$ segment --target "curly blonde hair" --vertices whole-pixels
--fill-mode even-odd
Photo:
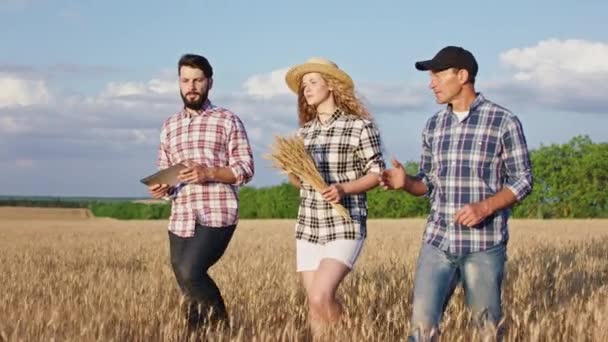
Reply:
[[[332,94],[337,107],[346,113],[352,115],[365,119],[369,119],[371,115],[362,102],[355,94],[353,88],[348,87],[347,85],[333,77],[322,73],[320,74],[329,87],[333,89]],[[298,93],[298,109],[299,123],[301,127],[307,123],[315,119],[317,115],[317,111],[315,107],[308,104],[303,94],[303,87],[300,86]]]

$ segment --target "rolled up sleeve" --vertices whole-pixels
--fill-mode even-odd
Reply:
[[[169,151],[167,139],[167,135],[166,124],[164,124],[161,130],[160,135],[160,142],[158,147],[157,158],[157,166],[159,170],[165,169],[171,166],[169,155]]]
[[[379,132],[376,126],[371,122],[366,122],[362,130],[359,142],[358,153],[359,157],[362,161],[363,165],[363,174],[374,173],[379,174],[383,172],[385,168],[385,164],[381,150],[381,141]]]
[[[533,178],[531,164],[527,145],[522,126],[517,117],[513,116],[512,119],[506,121],[504,131],[501,138],[503,146],[503,160],[507,178],[504,186],[513,192],[519,202],[528,195],[532,190],[533,184]]]
[[[252,151],[245,128],[241,120],[235,116],[233,122],[229,135],[228,150],[229,148],[229,167],[233,173],[236,179],[234,185],[241,186],[249,182],[253,178],[254,172],[254,163]]]
[[[431,197],[434,189],[434,185],[431,179],[430,175],[433,168],[432,163],[431,143],[428,138],[429,136],[429,129],[430,119],[423,130],[422,135],[422,149],[419,166],[419,171],[416,176],[426,187],[427,190],[424,195],[426,197]]]

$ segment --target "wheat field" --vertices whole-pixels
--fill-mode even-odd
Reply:
[[[118,221],[110,219],[83,219],[82,214],[47,215],[25,210],[16,215],[9,210],[0,211],[0,341],[303,341],[311,339],[307,330],[304,295],[295,272],[295,246],[292,220],[241,221],[225,256],[210,271],[221,289],[229,310],[231,325],[226,329],[210,327],[189,335],[184,329],[180,314],[180,297],[169,265],[166,221]],[[513,220],[511,226],[506,278],[504,283],[505,341],[608,341],[608,220],[565,220],[555,221]],[[355,269],[340,287],[339,295],[346,308],[345,320],[331,333],[330,340],[353,341],[400,341],[406,338],[410,313],[413,272],[424,222],[420,219],[370,220],[369,237]],[[458,290],[447,309],[441,328],[443,341],[461,341],[482,340],[481,336],[470,328],[470,315],[465,307],[462,290]]]

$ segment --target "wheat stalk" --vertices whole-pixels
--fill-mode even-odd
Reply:
[[[306,149],[302,138],[296,136],[292,137],[285,137],[275,136],[275,144],[271,146],[271,153],[265,157],[273,161],[273,167],[280,169],[287,174],[293,174],[312,186],[315,190],[320,193],[328,187],[316,167],[312,158]],[[330,203],[333,207],[341,216],[350,221],[351,217],[345,207],[340,204]]]

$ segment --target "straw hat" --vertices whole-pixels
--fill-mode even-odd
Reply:
[[[324,58],[314,57],[308,60],[304,63],[290,68],[286,74],[285,80],[288,86],[293,92],[297,94],[299,89],[302,78],[306,73],[316,72],[331,76],[345,84],[350,88],[354,88],[354,84],[350,76],[339,68],[336,63]]]

